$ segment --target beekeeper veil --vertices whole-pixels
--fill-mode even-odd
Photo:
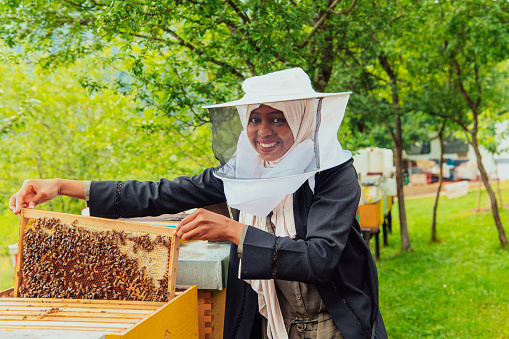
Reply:
[[[244,212],[261,217],[267,216],[283,199],[286,195],[294,193],[302,184],[309,180],[311,189],[314,188],[314,173],[331,168],[343,163],[351,158],[351,152],[343,150],[337,139],[337,132],[343,118],[350,92],[342,93],[318,93],[313,90],[309,78],[301,68],[294,68],[246,79],[242,86],[245,94],[242,99],[222,104],[207,106],[211,117],[213,132],[213,151],[221,166],[216,169],[214,174],[223,181],[225,194],[229,205]],[[267,105],[272,111],[282,112],[292,134],[293,142],[279,158],[267,160],[262,147],[254,145],[248,134],[249,124],[254,121],[251,115]],[[270,152],[270,147],[279,147],[266,145]]]

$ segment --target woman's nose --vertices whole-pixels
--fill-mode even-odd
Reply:
[[[268,136],[273,134],[273,131],[269,123],[263,122],[259,125],[258,134],[260,136]]]

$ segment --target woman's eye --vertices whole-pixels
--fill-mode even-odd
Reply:
[[[260,122],[260,119],[256,118],[250,118],[249,122],[252,123],[256,123]]]
[[[281,123],[287,121],[283,118],[274,118],[273,121],[275,123]]]

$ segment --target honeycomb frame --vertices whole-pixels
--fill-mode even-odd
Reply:
[[[77,298],[116,300],[152,300],[146,294],[134,288],[140,284],[146,273],[150,280],[158,281],[158,286],[167,288],[168,301],[175,297],[175,290],[179,247],[180,243],[174,234],[172,228],[138,222],[92,217],[30,209],[23,209],[21,213],[18,244],[18,256],[15,279],[14,297],[55,297],[55,293],[43,293],[39,294],[29,293],[23,289],[34,279],[54,279],[55,271],[43,272],[44,276],[40,274],[41,270],[31,271],[25,267],[25,252],[25,237],[36,230],[38,235],[47,241],[52,229],[33,228],[38,221],[44,219],[43,227],[50,221],[60,230],[64,229],[71,239],[75,239],[77,234],[87,240],[87,234],[94,234],[95,239],[101,238],[103,246],[107,247],[109,251],[98,253],[105,257],[105,262],[109,258],[112,272],[117,272],[107,277],[109,281],[117,283],[115,277],[122,268],[114,265],[115,258],[125,254],[130,256],[138,264],[140,278],[130,275],[123,278],[135,280],[130,286],[132,294],[140,297],[135,299],[122,297],[116,288],[118,295],[111,294],[108,290],[93,296],[88,293],[84,298],[85,286],[82,293],[68,293],[63,292],[56,297],[61,298]],[[65,270],[60,266],[58,279],[63,281],[55,280],[54,289],[59,289],[69,280],[73,280],[77,292],[84,280],[83,272],[79,271],[79,265],[85,267],[93,264],[80,262],[73,259],[72,266],[65,266]],[[42,253],[37,262],[27,260],[28,267],[32,267],[49,258],[55,261],[61,262],[66,260],[65,255],[51,258],[52,252]],[[168,252],[167,256],[151,257],[147,253],[152,251],[154,244],[164,245]],[[117,249],[111,247],[109,243],[112,239],[122,243],[122,253]],[[28,242],[30,247],[38,246],[48,252],[40,240]],[[150,268],[151,264],[161,271],[165,269],[163,273],[158,273]],[[99,269],[91,267],[89,275]],[[64,285],[72,292],[73,285]],[[109,271],[97,274],[108,275]],[[132,261],[124,258],[124,263]],[[161,274],[165,274],[165,280],[161,278]],[[38,249],[30,248],[30,252]],[[99,290],[106,289],[100,286]]]

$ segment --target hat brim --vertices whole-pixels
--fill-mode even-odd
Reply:
[[[320,98],[335,96],[349,95],[353,92],[329,93],[319,93],[313,92],[315,93],[293,95],[277,96],[268,96],[252,98],[244,98],[237,100],[221,104],[203,106],[203,108],[214,108],[229,107],[245,105],[256,104],[269,103],[274,102],[289,101],[305,99]]]

